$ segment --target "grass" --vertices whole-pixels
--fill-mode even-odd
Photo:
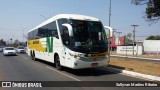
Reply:
[[[111,58],[109,65],[109,67],[114,67],[127,70],[141,73],[146,74],[157,76],[160,76],[160,63],[152,62],[139,61],[135,60],[131,60],[127,59],[128,60],[125,59]]]

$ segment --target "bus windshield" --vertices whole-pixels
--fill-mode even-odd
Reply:
[[[91,21],[73,20],[69,20],[71,21],[70,25],[71,24],[73,28],[73,46],[76,51],[84,53],[97,53],[106,52],[107,50],[107,45],[106,34],[102,24],[100,23],[102,22]]]

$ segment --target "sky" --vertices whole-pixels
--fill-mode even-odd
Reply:
[[[58,14],[80,14],[95,17],[101,20],[103,24],[103,25],[108,26],[109,24],[109,0],[1,0],[0,5],[0,39],[5,39],[3,40],[9,41],[12,37],[13,41],[17,39],[21,41],[25,41],[25,38],[22,38],[24,32],[25,36],[26,35],[28,31],[35,27],[46,20],[47,19],[52,17]],[[160,30],[159,29],[160,24],[159,22],[155,24],[150,25],[150,23],[146,22],[143,16],[145,16],[145,11],[146,5],[138,6],[131,4],[131,0],[110,0],[112,1],[111,18],[111,27],[115,29],[116,29],[117,32],[122,32],[121,36],[126,34],[128,33],[132,33],[133,29],[132,25],[134,24],[139,25],[136,29],[136,40],[142,40],[146,38],[147,36],[152,35],[158,35],[160,34]]]

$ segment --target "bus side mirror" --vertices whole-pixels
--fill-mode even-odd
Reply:
[[[112,28],[108,26],[104,26],[105,30],[108,29],[110,33],[110,36],[109,34],[108,38],[113,37],[113,29]]]
[[[70,35],[72,38],[73,34],[73,29],[71,25],[66,23],[61,25],[67,27],[69,33],[69,37]]]

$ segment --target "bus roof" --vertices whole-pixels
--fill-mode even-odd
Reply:
[[[70,19],[83,20],[97,21],[101,21],[99,19],[92,17],[83,15],[73,14],[59,14],[45,21],[33,29],[28,32],[30,32],[45,25],[54,21],[57,19],[66,18],[66,19]]]

